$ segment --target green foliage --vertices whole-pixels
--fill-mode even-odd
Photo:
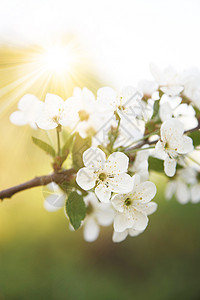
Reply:
[[[75,230],[76,230],[80,227],[81,223],[82,219],[83,221],[86,215],[86,208],[85,203],[83,199],[83,196],[78,194],[78,193],[74,191],[70,193],[68,199],[66,203],[66,211],[71,223]]]
[[[153,157],[150,156],[148,160],[149,166],[149,170],[152,170],[157,172],[161,172],[163,173],[164,171],[163,162],[164,161],[157,158]]]
[[[160,104],[159,105],[160,100],[156,100],[154,103],[153,110],[153,114],[152,119],[156,117],[157,116],[159,112]]]
[[[189,137],[192,138],[194,147],[198,146],[199,144],[200,146],[200,131],[198,130],[196,131],[194,131],[188,134]]]
[[[88,137],[84,139],[77,133],[76,132],[74,142],[72,150],[72,154],[73,164],[74,168],[78,170],[79,169],[84,166],[82,156],[83,156],[83,152],[87,150],[90,146],[91,148],[91,137]]]
[[[56,153],[53,147],[45,142],[37,138],[33,137],[32,138],[33,143],[39,147],[39,148],[43,150],[47,153],[53,157],[55,157]]]
[[[74,135],[69,135],[68,137],[67,135],[66,141],[63,147],[62,148],[62,156],[67,157],[69,153],[71,148],[72,148],[74,137]]]

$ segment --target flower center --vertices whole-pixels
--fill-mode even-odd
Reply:
[[[89,117],[89,115],[85,110],[81,110],[77,113],[79,114],[80,121],[88,121]]]
[[[108,176],[104,173],[100,173],[99,176],[99,180],[104,181],[107,177]]]
[[[130,198],[126,198],[125,203],[126,206],[130,206],[132,203],[132,199]]]

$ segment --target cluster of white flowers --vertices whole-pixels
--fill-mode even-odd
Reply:
[[[86,88],[75,88],[72,96],[65,101],[57,95],[47,94],[44,103],[32,95],[26,95],[19,101],[18,110],[10,116],[10,121],[16,125],[28,124],[34,129],[52,130],[56,128],[59,139],[59,133],[66,127],[68,134],[67,140],[62,141],[66,148],[66,141],[71,141],[67,152],[61,152],[60,139],[58,143],[58,151],[54,160],[55,172],[62,170],[64,161],[67,160],[68,165],[76,170],[76,183],[68,183],[68,190],[54,183],[48,185],[49,193],[45,198],[44,206],[49,211],[55,211],[66,206],[65,212],[73,227],[77,227],[77,219],[80,213],[76,217],[76,211],[71,212],[71,208],[66,205],[71,192],[75,192],[84,199],[81,208],[85,211],[79,221],[86,241],[94,241],[99,235],[100,226],[108,226],[113,224],[113,242],[122,242],[128,235],[137,236],[145,230],[148,224],[148,216],[157,210],[157,203],[150,201],[156,196],[156,185],[148,179],[152,171],[163,172],[169,179],[166,190],[166,198],[170,199],[174,193],[178,201],[184,205],[190,200],[194,203],[200,202],[199,164],[191,154],[199,151],[200,139],[199,125],[200,121],[200,73],[196,70],[190,70],[179,75],[171,66],[161,72],[155,65],[151,65],[151,71],[155,81],[141,80],[136,88],[128,86],[117,92],[109,87],[100,88],[97,92],[97,97]],[[77,132],[82,142],[78,149],[75,141]],[[77,157],[77,151],[80,155],[81,165]],[[76,224],[72,224],[75,216]],[[87,144],[83,143],[87,140]]]

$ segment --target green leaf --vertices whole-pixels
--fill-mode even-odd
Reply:
[[[70,135],[72,136],[68,136],[66,141],[62,149],[62,156],[68,156],[69,152],[70,152],[70,148],[71,148],[73,143],[74,135]]]
[[[160,105],[159,101],[160,103],[160,100],[156,100],[154,103],[153,110],[153,114],[152,119],[156,117],[157,116],[159,112]]]
[[[56,153],[52,146],[41,140],[34,137],[32,137],[32,139],[33,143],[39,147],[39,148],[43,150],[47,153],[53,157],[55,157]]]
[[[91,148],[91,137],[88,137],[84,139],[77,133],[76,133],[74,142],[72,152],[73,165],[76,170],[77,168],[77,170],[84,166],[82,156],[83,156],[83,152],[87,150],[90,146]]]
[[[191,138],[192,138],[194,147],[198,146],[199,144],[200,146],[200,131],[198,130],[193,132],[192,132],[187,135]]]
[[[76,230],[80,227],[81,223],[82,219],[83,221],[86,215],[86,207],[85,203],[83,199],[83,196],[78,194],[78,193],[74,191],[72,192],[71,192],[67,200],[66,205],[66,211],[71,223],[75,230]]]
[[[154,157],[152,157],[150,156],[148,160],[149,166],[149,170],[152,170],[157,172],[161,172],[163,173],[164,171],[163,160],[158,159]]]

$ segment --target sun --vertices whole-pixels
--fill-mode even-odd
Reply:
[[[44,71],[49,72],[60,74],[62,74],[66,72],[70,72],[72,70],[73,64],[75,61],[75,57],[73,53],[70,49],[69,47],[57,46],[53,46],[49,48],[44,50],[44,51],[41,55],[40,62]]]

